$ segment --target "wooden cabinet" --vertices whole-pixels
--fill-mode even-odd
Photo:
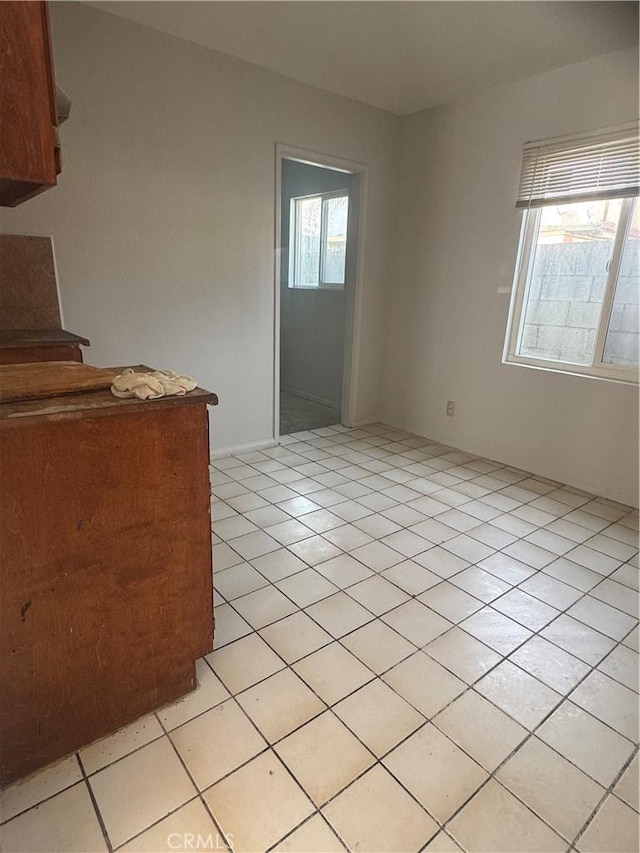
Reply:
[[[146,402],[116,399],[108,390],[0,405],[0,606],[0,784],[11,782],[174,700],[195,687],[195,660],[213,649],[212,555],[211,550],[208,423],[207,405],[218,402],[215,395],[198,388],[186,396]]]
[[[46,2],[0,2],[0,206],[15,206],[56,183],[60,167],[57,145],[57,115],[50,33]]]

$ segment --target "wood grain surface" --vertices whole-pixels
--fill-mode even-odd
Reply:
[[[53,124],[57,124],[48,16],[46,2],[1,2],[0,7],[0,125],[0,204],[12,206],[51,186],[56,184],[57,165]]]
[[[80,346],[68,344],[59,344],[57,345],[48,345],[12,348],[8,347],[0,347],[0,365],[12,365],[30,362],[69,361],[82,362],[83,358]]]
[[[111,409],[111,417],[83,417],[54,420],[23,417],[15,428],[4,428],[10,421],[0,419],[0,605],[0,784],[11,782],[179,697],[195,686],[194,661],[213,648],[213,619],[207,404],[187,404],[183,397],[171,407],[149,408],[139,401],[137,406]]]
[[[118,374],[112,370],[95,367],[74,361],[49,361],[0,365],[0,403],[57,397],[63,395],[111,388],[113,378]]]
[[[86,338],[59,328],[51,329],[11,329],[7,330],[0,329],[0,349],[9,348],[41,346],[54,346],[66,344],[90,346],[90,341]]]
[[[51,237],[28,235],[0,234],[0,329],[2,333],[46,330],[49,334],[61,329],[61,318],[52,241]]]

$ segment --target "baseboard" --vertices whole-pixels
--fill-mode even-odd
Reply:
[[[368,418],[354,421],[349,427],[351,429],[359,429],[367,426],[371,426],[382,422],[378,419],[374,419]],[[384,424],[385,426],[388,424]]]
[[[228,456],[257,451],[270,448],[277,446],[278,442],[273,439],[269,439],[261,441],[254,442],[217,449],[210,452],[210,459],[217,459]]]
[[[318,396],[289,387],[285,386],[281,386],[281,390],[310,401],[323,405],[332,409],[339,410],[340,408],[340,403],[337,403]]]

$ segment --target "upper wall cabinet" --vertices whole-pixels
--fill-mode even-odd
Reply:
[[[50,33],[47,6],[46,2],[0,2],[0,206],[14,206],[55,185],[60,168],[59,151],[57,145],[57,116]]]

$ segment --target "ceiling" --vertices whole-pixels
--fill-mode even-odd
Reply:
[[[139,2],[93,2],[94,6],[153,28],[236,57],[325,90],[401,115],[463,97],[486,86],[504,83],[638,44],[638,3],[615,0],[607,2],[544,0],[540,2],[476,0],[472,2],[434,2],[430,0],[384,2],[328,0],[321,2],[254,2],[250,0],[195,2],[188,0]]]

